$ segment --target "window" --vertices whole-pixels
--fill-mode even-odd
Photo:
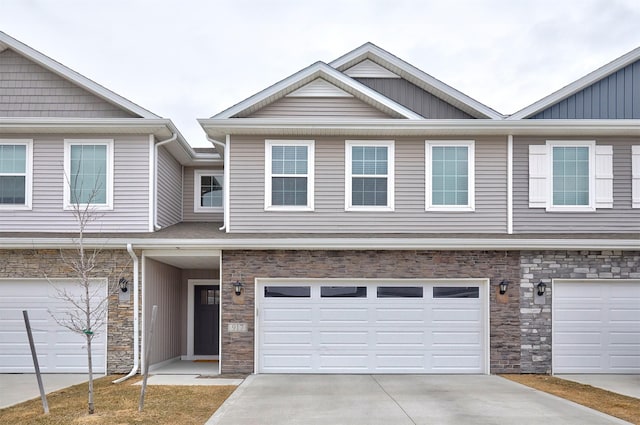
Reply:
[[[474,141],[426,141],[425,147],[426,203],[426,210],[443,211],[473,211],[475,207],[475,198],[474,194],[475,176]]]
[[[423,298],[423,287],[403,286],[391,286],[385,287],[381,286],[377,288],[377,298]]]
[[[595,141],[547,141],[545,145],[529,145],[529,208],[544,208],[548,211],[568,211],[572,212],[593,211],[597,208],[613,208],[613,179],[612,146],[596,145]]]
[[[346,171],[345,210],[375,211],[380,210],[387,211],[393,211],[394,207],[394,141],[346,141],[345,167]]]
[[[310,298],[310,286],[266,286],[264,289],[265,293],[265,297],[290,298]]]
[[[31,170],[32,164],[32,140],[11,140],[5,139],[0,141],[0,209],[31,209],[31,182],[32,174]]]
[[[65,140],[65,209],[72,209],[74,205],[93,205],[99,209],[112,209],[113,189],[113,140]]]
[[[441,286],[435,286],[433,289],[433,298],[479,298],[479,287],[463,287]]]
[[[267,140],[265,144],[265,210],[284,210],[313,211],[314,191],[314,141]]]
[[[363,286],[321,286],[321,298],[367,298],[367,288]]]
[[[223,210],[224,190],[224,181],[222,173],[216,173],[206,170],[195,170],[194,175],[194,212],[220,212]]]

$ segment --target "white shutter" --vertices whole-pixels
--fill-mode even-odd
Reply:
[[[546,145],[529,145],[529,208],[546,208],[548,199],[548,188],[549,170],[548,149]]]
[[[640,145],[632,146],[632,204],[633,208],[640,208]]]
[[[612,146],[603,146],[597,145],[595,149],[595,208],[613,208],[613,164],[612,159],[613,155]]]

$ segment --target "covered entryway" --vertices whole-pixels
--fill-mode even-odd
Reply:
[[[640,373],[640,281],[632,280],[553,280],[553,373]]]
[[[314,279],[257,279],[257,373],[488,373],[487,337],[488,321],[487,280],[348,280]]]
[[[63,317],[65,310],[74,309],[69,302],[61,299],[53,286],[46,279],[0,279],[0,373],[33,373],[34,368],[22,311],[27,309],[29,316],[40,368],[42,373],[87,373],[86,340],[84,336],[70,331],[56,322],[51,314]],[[107,335],[106,326],[95,335],[92,343],[93,365],[95,373],[106,373],[106,359],[105,355]],[[70,280],[52,279],[57,288],[75,297],[79,295],[83,289],[80,285]],[[96,292],[95,303],[107,296],[106,279],[97,279],[91,282]]]

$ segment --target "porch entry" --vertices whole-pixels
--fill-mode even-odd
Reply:
[[[193,314],[194,312],[193,321],[193,355],[219,355],[219,327],[218,323],[220,303],[220,285],[194,285]]]

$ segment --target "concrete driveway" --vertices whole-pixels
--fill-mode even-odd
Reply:
[[[497,376],[487,375],[462,376],[458,375],[252,375],[240,386],[207,423],[207,425],[280,424],[385,424],[402,425],[431,424],[499,424],[538,425],[545,423],[557,425],[566,424],[625,424],[625,422],[573,403],[529,388]]]
[[[0,408],[8,407],[35,398],[39,398],[40,394],[36,376],[35,374],[0,374]],[[84,382],[88,381],[88,376],[85,374],[42,374],[43,385],[46,393],[55,391]]]

